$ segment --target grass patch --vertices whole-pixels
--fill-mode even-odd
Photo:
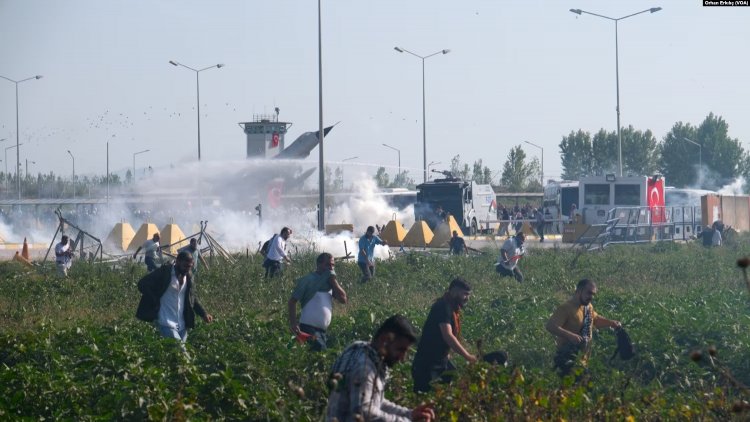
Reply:
[[[116,419],[239,420],[320,420],[326,408],[326,375],[338,352],[353,340],[367,339],[382,320],[394,313],[404,314],[421,328],[430,306],[455,275],[464,277],[475,287],[461,327],[466,342],[474,352],[479,339],[485,352],[499,348],[509,352],[512,364],[507,368],[460,365],[457,382],[433,393],[441,419],[626,419],[713,419],[742,418],[747,394],[737,383],[750,384],[750,318],[748,294],[735,260],[750,253],[746,237],[731,247],[709,249],[693,244],[665,244],[610,247],[604,251],[583,255],[572,268],[574,253],[567,249],[532,249],[521,265],[527,280],[523,285],[494,273],[495,249],[471,258],[412,253],[378,265],[375,281],[360,285],[357,263],[337,263],[337,274],[351,301],[347,306],[336,306],[330,332],[331,350],[317,355],[295,345],[286,325],[286,303],[296,279],[313,269],[314,254],[299,256],[281,279],[263,280],[259,256],[238,256],[237,265],[215,265],[200,274],[197,289],[201,302],[217,319],[213,325],[200,324],[189,333],[187,359],[169,342],[160,339],[152,327],[133,318],[139,297],[136,282],[146,271],[135,265],[119,269],[77,262],[67,280],[57,279],[51,266],[46,273],[29,272],[11,261],[0,266],[0,419],[41,418],[88,420]],[[589,372],[579,383],[559,379],[552,369],[554,339],[542,327],[556,306],[571,295],[576,282],[584,276],[596,280],[600,288],[594,307],[605,316],[623,321],[636,345],[639,356],[630,361],[608,360],[615,348],[614,335],[606,331],[597,332]],[[395,369],[389,391],[390,397],[409,406],[426,399],[412,394],[408,363]],[[702,350],[701,360],[691,361],[691,351]],[[710,358],[707,347],[717,350]],[[304,398],[295,393],[302,386]]]

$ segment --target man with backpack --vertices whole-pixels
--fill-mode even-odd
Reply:
[[[261,249],[262,254],[266,248],[265,258],[262,265],[265,270],[265,278],[272,277],[277,275],[281,275],[282,267],[282,260],[289,264],[293,263],[286,251],[286,242],[292,234],[292,230],[287,227],[283,227],[280,233],[273,236],[267,243],[267,249],[265,243]]]
[[[595,312],[591,303],[597,292],[597,286],[592,280],[582,279],[578,284],[575,292],[571,299],[558,307],[549,319],[545,327],[555,338],[557,346],[557,352],[554,359],[555,367],[562,376],[568,375],[577,362],[585,367],[591,350],[593,329],[607,327],[619,329],[623,326],[619,321],[610,320]],[[580,358],[576,357],[581,352]]]

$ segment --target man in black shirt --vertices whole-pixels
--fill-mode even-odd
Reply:
[[[455,255],[460,255],[464,253],[468,253],[468,249],[465,242],[463,238],[458,236],[458,233],[455,229],[452,233],[452,237],[449,242],[450,252]]]
[[[451,350],[459,354],[472,364],[478,359],[466,350],[459,341],[461,324],[460,323],[460,311],[466,304],[470,295],[471,287],[463,278],[456,278],[451,283],[446,293],[433,304],[424,325],[412,367],[412,374],[414,381],[414,391],[419,392],[426,392],[431,389],[430,382],[438,378],[445,382],[450,381],[449,377],[442,376],[445,371],[456,369],[449,359],[449,354]]]

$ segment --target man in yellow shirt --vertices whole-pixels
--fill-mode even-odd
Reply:
[[[608,319],[596,313],[593,308],[591,302],[597,292],[597,286],[592,280],[584,279],[578,283],[575,292],[571,299],[558,307],[554,312],[546,324],[546,328],[556,339],[557,351],[554,361],[557,369],[562,376],[567,375],[576,363],[576,355],[581,351],[580,364],[585,366],[591,350],[593,327],[600,328],[604,327],[621,328],[621,322]]]

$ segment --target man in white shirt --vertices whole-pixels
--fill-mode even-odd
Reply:
[[[506,240],[500,250],[500,254],[498,262],[496,264],[496,271],[503,276],[512,276],[520,283],[522,283],[524,279],[523,275],[518,267],[518,262],[525,253],[525,250],[523,244],[525,240],[525,236],[523,232],[518,232],[515,236]]]
[[[288,318],[291,331],[298,336],[305,334],[310,335],[308,341],[314,351],[324,350],[327,346],[327,340],[326,331],[331,321],[334,298],[344,304],[348,301],[346,294],[337,281],[334,269],[335,264],[332,254],[323,252],[316,258],[316,270],[297,280],[296,287],[288,301]],[[298,321],[296,308],[298,302],[302,305],[301,315]]]
[[[55,247],[55,251],[57,272],[59,276],[63,277],[67,277],[67,273],[71,265],[73,254],[73,250],[70,249],[69,237],[66,235],[62,235],[61,240]]]
[[[265,277],[273,277],[278,274],[281,275],[282,267],[282,261],[291,264],[291,259],[286,251],[286,242],[292,234],[292,230],[288,227],[284,227],[279,234],[274,236],[271,241],[268,252],[262,266],[266,269]]]
[[[137,319],[155,323],[163,337],[172,338],[184,343],[187,337],[187,330],[193,328],[195,324],[195,313],[207,323],[211,323],[213,319],[212,315],[207,313],[195,296],[194,289],[190,272],[193,264],[192,256],[188,251],[178,252],[176,260],[173,264],[165,264],[143,277],[137,285],[142,295],[136,314]]]
[[[159,233],[155,233],[151,240],[147,240],[144,244],[137,249],[133,256],[135,260],[138,253],[142,248],[144,251],[144,261],[147,266],[148,271],[150,272],[157,269],[156,258],[158,254],[160,262],[162,258],[162,253],[159,242],[160,241],[160,237]]]

